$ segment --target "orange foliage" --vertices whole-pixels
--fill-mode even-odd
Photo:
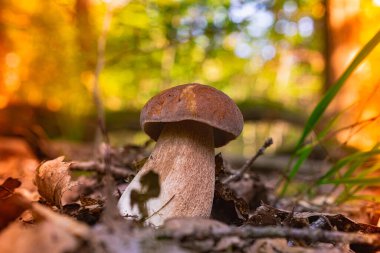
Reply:
[[[336,98],[332,107],[336,111],[341,111],[342,113],[338,126],[339,128],[352,125],[353,127],[339,133],[337,137],[342,142],[361,149],[368,149],[380,142],[380,108],[379,104],[380,98],[380,78],[379,74],[380,58],[380,48],[378,47],[372,52],[350,77]],[[380,6],[376,6],[374,2],[370,1],[350,0],[331,0],[328,5],[329,46],[330,74],[330,84],[336,80],[343,72],[355,55],[364,45],[380,28],[380,23],[377,21],[380,14]]]

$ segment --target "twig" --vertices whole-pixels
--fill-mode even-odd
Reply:
[[[223,180],[222,181],[223,184],[227,184],[238,179],[242,177],[242,176],[252,165],[257,158],[263,154],[267,148],[273,144],[273,140],[270,136],[264,143],[263,145],[251,159],[246,161],[246,162],[239,171],[238,171],[234,174],[228,177]]]
[[[111,175],[112,165],[112,160],[110,144],[106,127],[104,108],[101,97],[100,90],[99,78],[105,64],[105,52],[107,39],[107,35],[112,19],[113,9],[110,3],[106,3],[105,15],[103,21],[101,33],[97,42],[97,60],[94,74],[93,93],[94,102],[97,109],[98,127],[95,138],[95,147],[97,147],[100,138],[104,144],[105,148],[104,152],[101,158],[105,174],[103,178],[104,186],[104,194],[106,198],[105,209],[104,213],[102,217],[104,223],[111,227],[114,223],[114,219],[120,218],[117,207],[117,200],[113,197],[113,193],[115,185],[115,181]]]
[[[338,243],[343,243],[367,245],[380,250],[380,234],[347,233],[335,231],[328,231],[320,229],[296,228],[272,226],[260,227],[246,226],[244,227],[226,227],[192,231],[192,233],[185,233],[182,231],[168,231],[164,230],[158,231],[158,238],[164,238],[182,240],[186,238],[192,240],[202,240],[210,238],[219,239],[230,236],[237,236],[244,239],[251,238],[249,239],[268,238],[289,238],[301,240],[307,240],[313,242]]]
[[[98,121],[100,133],[104,142],[109,143],[108,134],[107,136],[106,128],[104,108],[103,103],[101,98],[99,80],[100,74],[104,67],[105,57],[105,52],[107,37],[108,30],[109,30],[112,17],[112,11],[110,6],[106,3],[106,10],[103,22],[101,33],[98,39],[97,44],[97,57],[96,66],[94,74],[93,93],[93,97],[95,105],[96,105]],[[97,136],[99,133],[97,131]]]
[[[103,163],[98,162],[94,161],[87,161],[83,162],[73,162],[70,167],[71,170],[92,171],[94,171],[102,174],[106,173],[106,165]],[[107,167],[112,175],[118,177],[123,177],[123,178],[136,174],[132,171],[127,169],[127,168],[109,165]]]
[[[149,216],[143,219],[145,221],[149,219],[153,216],[157,214],[164,208],[174,199],[175,195],[175,193],[168,201],[157,210]]]

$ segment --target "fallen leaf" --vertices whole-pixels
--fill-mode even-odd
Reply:
[[[151,252],[158,253],[193,253],[198,251],[186,249],[173,240],[168,240],[156,239],[153,228],[141,228],[139,229],[133,228],[131,221],[127,221],[123,219],[119,219],[120,217],[113,221],[113,224],[99,223],[93,227],[90,242],[90,248],[88,252],[107,253],[145,252],[147,253]]]
[[[63,162],[64,157],[57,157],[59,158],[42,163],[37,169],[35,181],[38,188],[38,191],[42,197],[50,203],[57,206],[61,208],[62,206],[62,194],[77,184],[71,182],[71,177],[69,171],[69,167],[71,163]]]
[[[268,192],[266,187],[259,177],[253,173],[245,173],[239,181],[233,181],[228,184],[229,188],[233,190],[237,196],[243,198],[249,205],[250,210],[255,210],[259,206],[263,203],[261,202],[268,203]]]
[[[235,192],[229,188],[225,185],[218,181],[216,181],[215,186],[214,198],[212,210],[211,215],[212,218],[229,224],[238,225],[242,225],[248,218],[249,211],[249,207],[245,200],[241,198],[236,196]]]
[[[39,204],[36,203],[32,205],[31,209],[35,217],[38,217],[33,225],[24,224],[20,222],[15,222],[6,228],[0,235],[0,252],[5,253],[33,253],[46,252],[53,253],[76,252],[76,251],[88,237],[90,231],[89,227],[70,218],[51,211],[50,209]]]
[[[170,218],[165,221],[162,230],[168,231],[175,234],[175,237],[181,237],[195,233],[198,231],[210,230],[217,229],[228,228],[227,225],[219,221],[211,219],[199,217],[177,217],[175,218]]]
[[[372,225],[362,223],[358,223],[352,220],[341,214],[320,213],[316,212],[294,212],[278,209],[268,205],[262,204],[253,214],[250,218],[246,223],[250,225],[257,226],[284,225],[285,221],[287,224],[285,225],[292,227],[309,227],[320,218],[323,218],[327,223],[324,225],[328,228],[322,227],[318,228],[329,229],[334,228],[338,231],[345,232],[377,233],[380,233],[380,228]]]
[[[244,245],[244,241],[240,238],[237,236],[227,236],[229,237],[225,237],[221,238],[213,248],[212,250],[215,251],[227,251],[233,248],[233,247],[240,248]]]
[[[47,207],[37,203],[33,203],[31,210],[37,222],[42,221],[47,221],[51,223],[51,225],[57,226],[66,231],[74,235],[82,237],[86,237],[89,231],[89,227],[83,223],[78,222],[75,220],[67,216],[59,214],[59,213],[53,211]]]
[[[216,220],[198,217],[178,217],[176,218],[171,218],[166,220],[161,230],[171,233],[175,237],[179,237],[183,238],[180,243],[183,247],[191,249],[196,250],[196,252],[206,252],[225,251],[232,248],[234,246],[239,245],[243,242],[236,236],[226,236],[220,239],[209,238],[205,238],[201,240],[195,240],[192,235],[202,234],[203,231],[210,231],[224,229],[228,229],[227,225]]]
[[[104,205],[103,201],[82,196],[81,198],[80,196],[80,204],[78,203],[72,203],[63,205],[61,212],[75,218],[79,221],[85,222],[86,224],[91,225],[95,225],[99,220],[103,211],[104,207],[103,205]]]
[[[0,251],[4,253],[35,253],[39,252],[60,253],[71,251],[77,246],[76,240],[64,231],[61,231],[60,228],[51,225],[46,221],[34,226],[26,229],[21,223],[14,223],[5,230],[0,236]]]
[[[36,193],[38,196],[36,187],[33,182],[35,175],[36,167],[38,166],[38,162],[32,152],[27,143],[23,140],[19,138],[0,137],[0,182],[10,177],[16,178],[21,182],[24,189],[28,190],[32,193]]]
[[[260,239],[256,240],[254,244],[249,247],[245,252],[250,253],[279,253],[277,252],[286,253],[321,253],[325,252],[334,253],[346,253],[353,252],[348,249],[340,248],[332,248],[332,245],[324,245],[317,248],[311,248],[299,247],[289,246],[286,239],[280,239]]]
[[[21,182],[17,179],[12,178],[10,177],[9,179],[8,177],[2,185],[0,185],[0,199],[4,199],[4,198],[8,197],[13,194],[14,190],[15,189],[21,185]]]
[[[215,155],[215,175],[217,180],[219,181],[223,178],[228,176],[232,174],[229,173],[225,167],[225,163],[223,157],[221,153],[217,153],[219,154]]]
[[[18,179],[8,178],[0,187],[0,230],[4,229],[7,225],[13,221],[23,213],[29,206],[29,202],[24,197],[17,193],[14,193],[14,190],[22,184]]]

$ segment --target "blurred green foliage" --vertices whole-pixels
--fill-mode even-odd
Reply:
[[[212,85],[222,90],[238,101],[253,100],[263,98],[274,100],[290,107],[309,108],[321,86],[324,67],[323,54],[323,23],[324,7],[321,0],[277,1],[268,0],[256,1],[157,1],[119,1],[120,6],[114,9],[111,26],[106,38],[105,67],[101,74],[100,81],[104,103],[107,110],[140,109],[147,99],[162,89],[183,83],[198,82]],[[107,3],[94,0],[65,0],[55,1],[27,0],[18,1],[6,0],[2,5],[1,25],[5,32],[3,44],[7,46],[6,55],[18,61],[13,72],[15,80],[1,87],[11,102],[21,101],[55,110],[63,110],[74,115],[83,115],[95,110],[90,98],[97,56],[96,47]],[[110,1],[111,5],[118,1]]]
[[[330,129],[326,128],[317,134],[317,141],[303,147],[327,107],[334,98],[346,80],[344,76],[333,89],[318,104],[320,92],[324,87],[326,33],[324,0],[207,0],[203,1],[187,0],[103,0],[1,0],[0,5],[0,109],[13,104],[24,104],[45,108],[54,112],[62,112],[58,128],[64,138],[82,139],[96,123],[90,125],[84,121],[96,114],[92,96],[96,65],[99,58],[97,48],[107,8],[112,8],[110,30],[106,33],[105,65],[100,74],[101,95],[107,115],[137,117],[138,112],[148,99],[163,89],[186,83],[197,82],[211,85],[225,92],[243,107],[271,107],[269,111],[283,113],[282,105],[290,109],[282,114],[302,111],[306,116],[315,108],[303,133],[301,129],[295,130],[282,121],[252,124],[248,122],[239,140],[226,147],[250,157],[267,137],[272,136],[276,146],[289,150],[296,146],[299,152],[295,155],[298,161],[289,174],[290,181],[296,174],[300,166],[319,142],[330,136]],[[380,168],[378,164],[372,164],[359,174],[354,173],[356,169],[369,161],[372,155],[380,153],[376,145],[372,153],[360,152],[338,160],[316,184],[349,185],[340,197],[342,201],[352,197],[366,185],[378,184],[379,177],[366,177]],[[111,138],[112,143],[121,144],[123,134],[116,132]],[[371,1],[361,1],[365,13],[373,7]],[[338,176],[348,165],[351,169],[342,176]],[[353,68],[346,71],[349,75],[360,61]],[[147,136],[136,134],[141,139]],[[263,119],[268,111],[263,111]],[[126,111],[130,114],[117,114]],[[295,118],[288,115],[282,118]]]

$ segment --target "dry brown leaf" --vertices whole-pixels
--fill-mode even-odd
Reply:
[[[21,185],[21,183],[18,179],[8,178],[0,187],[0,230],[6,227],[9,223],[13,221],[23,213],[29,206],[29,201],[19,194],[14,192],[15,189]]]
[[[163,227],[164,230],[169,231],[176,234],[176,236],[180,236],[187,235],[191,234],[197,231],[217,229],[225,228],[229,227],[225,224],[216,220],[208,219],[209,218],[195,217],[177,217],[175,218],[170,218],[165,221]]]
[[[0,181],[4,180],[9,177],[16,178],[22,183],[23,189],[26,189],[33,193],[37,193],[36,187],[33,183],[36,167],[38,166],[38,162],[31,151],[26,142],[19,138],[0,137]]]
[[[321,245],[317,248],[311,248],[299,247],[289,246],[286,239],[279,238],[273,239],[266,238],[264,239],[259,239],[244,252],[249,253],[322,253],[326,252],[333,253],[344,253],[353,252],[348,249],[343,248],[339,247],[334,247],[331,245]]]
[[[36,221],[47,221],[51,223],[51,225],[57,226],[61,229],[66,231],[73,235],[75,235],[81,237],[86,237],[87,234],[88,236],[89,231],[89,227],[83,223],[81,223],[67,216],[59,214],[44,206],[37,203],[34,203],[31,209],[35,218]]]
[[[243,198],[238,197],[236,193],[227,186],[223,184],[217,180],[215,184],[215,188],[213,204],[211,215],[211,218],[224,222],[227,224],[231,224],[239,226],[243,224],[243,222],[247,220],[249,215],[249,207]]]
[[[167,219],[164,224],[162,230],[167,231],[172,233],[176,236],[184,237],[188,236],[188,240],[185,239],[181,240],[182,245],[198,251],[204,252],[215,251],[227,251],[235,246],[238,247],[242,246],[243,242],[238,236],[226,236],[218,240],[211,238],[206,238],[203,240],[197,240],[191,239],[191,234],[198,234],[208,230],[212,231],[213,230],[228,229],[228,225],[227,225],[216,220],[198,217],[179,217],[175,218]]]
[[[59,207],[62,207],[62,196],[64,192],[65,192],[75,185],[75,183],[71,182],[71,177],[69,171],[69,167],[71,163],[63,162],[64,157],[57,157],[59,158],[42,163],[37,169],[35,181],[38,188],[40,195],[50,203]]]
[[[77,245],[75,238],[66,232],[55,226],[52,226],[46,221],[37,225],[26,228],[20,223],[12,223],[0,236],[0,251],[4,253],[37,253],[42,252],[59,253],[68,252],[75,249]]]
[[[31,209],[35,216],[38,216],[36,223],[32,225],[24,224],[20,222],[14,222],[3,231],[0,235],[0,252],[5,253],[32,253],[47,252],[52,253],[75,252],[77,248],[81,245],[83,240],[86,240],[90,232],[89,227],[70,218],[56,213],[41,205],[34,203]]]
[[[278,209],[268,205],[264,204],[257,209],[246,223],[253,226],[258,226],[285,225],[292,227],[313,227],[317,224],[319,228],[330,229],[334,228],[338,231],[345,232],[380,233],[380,228],[369,224],[359,223],[352,220],[341,214],[336,214],[312,212],[295,212]],[[320,218],[324,222],[317,222]]]
[[[213,248],[213,251],[229,251],[227,250],[234,248],[232,247],[241,248],[242,245],[244,245],[244,241],[240,238],[237,236],[228,236],[220,239]]]

